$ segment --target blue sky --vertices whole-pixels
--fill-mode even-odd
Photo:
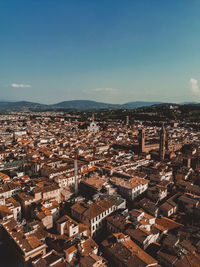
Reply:
[[[200,0],[80,0],[0,0],[0,99],[17,100],[27,100],[45,103],[54,103],[65,100],[80,99],[86,99],[114,103],[121,103],[138,100],[179,102],[184,101],[200,101],[200,21],[199,17],[200,11]]]

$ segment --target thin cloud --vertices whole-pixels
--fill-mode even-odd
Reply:
[[[83,90],[82,92],[87,95],[102,96],[106,94],[107,95],[111,95],[109,96],[115,95],[119,93],[119,90],[114,88],[104,87],[106,88],[99,88],[91,89]]]
[[[113,94],[118,93],[118,90],[114,88],[97,88],[93,90],[94,92],[103,93],[115,93]]]
[[[193,78],[190,79],[191,89],[194,94],[200,95],[200,91],[198,83],[198,80],[197,80]]]
[[[21,84],[13,83],[12,82],[11,87],[16,88],[29,88],[32,86],[28,84]]]

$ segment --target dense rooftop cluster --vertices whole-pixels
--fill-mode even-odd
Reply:
[[[196,124],[194,129],[173,121],[165,123],[159,122],[155,123],[129,120],[126,116],[125,121],[119,120],[96,121],[93,115],[85,120],[86,114],[71,114],[59,112],[22,112],[18,113],[14,112],[4,115],[0,115],[0,266],[53,266],[57,267],[66,266],[88,267],[121,266],[172,266],[176,267],[187,266],[200,266],[200,164],[200,133]]]

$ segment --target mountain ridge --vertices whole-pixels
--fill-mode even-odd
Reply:
[[[19,110],[28,109],[39,109],[46,110],[44,109],[57,110],[61,109],[78,110],[102,109],[134,109],[143,107],[147,107],[157,105],[164,105],[171,104],[172,103],[168,103],[159,101],[137,101],[127,102],[123,104],[113,104],[101,102],[90,100],[66,100],[68,101],[63,101],[53,104],[45,104],[28,101],[0,101],[0,110],[6,110],[11,109],[11,110],[15,109]],[[196,102],[192,105],[198,105],[200,104]],[[174,103],[171,105],[180,105],[175,103]],[[180,104],[181,105],[186,104],[184,103]]]

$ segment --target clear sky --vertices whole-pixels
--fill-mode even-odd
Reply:
[[[199,85],[200,79],[200,0],[0,0],[0,99],[9,100],[26,100],[44,103],[55,103],[60,101],[78,99],[86,99],[114,103],[121,103],[138,100],[178,102],[185,101],[200,101],[200,95]]]

